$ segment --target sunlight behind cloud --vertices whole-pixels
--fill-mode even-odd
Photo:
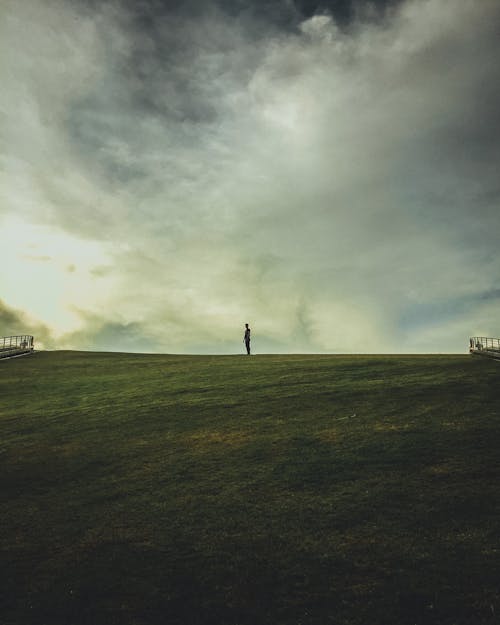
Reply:
[[[0,261],[3,268],[2,283],[2,297],[16,308],[23,309],[47,324],[57,336],[76,328],[80,323],[76,308],[93,308],[105,298],[110,282],[104,279],[99,282],[92,274],[96,267],[109,264],[109,256],[101,243],[78,238],[55,228],[29,223],[14,217],[8,217],[1,222],[2,242],[0,249]]]

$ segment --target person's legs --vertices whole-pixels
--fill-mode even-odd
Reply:
[[[247,355],[250,355],[250,341],[246,341],[246,345]]]

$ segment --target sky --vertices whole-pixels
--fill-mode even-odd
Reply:
[[[496,0],[248,0],[108,0],[3,0],[0,7],[0,335],[32,333],[39,348],[202,354],[242,354],[244,323],[250,323],[255,353],[454,353],[468,351],[468,336],[500,336],[500,125],[500,3]]]

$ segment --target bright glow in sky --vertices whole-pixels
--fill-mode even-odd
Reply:
[[[255,352],[465,352],[469,335],[498,336],[500,291],[499,231],[500,81],[498,76],[500,5],[496,0],[385,0],[336,3],[326,0],[311,4],[281,0],[245,3],[245,11],[227,0],[172,3],[155,0],[83,3],[75,0],[5,0],[0,11],[0,229],[0,334],[33,333],[44,347],[190,353],[241,353],[244,322],[252,327]]]
[[[2,287],[3,298],[16,308],[25,311],[48,325],[53,325],[55,335],[60,335],[80,327],[81,321],[77,310],[85,310],[89,303],[95,301],[97,295],[102,299],[106,294],[106,287],[95,279],[109,263],[109,257],[105,254],[102,243],[79,239],[65,232],[46,226],[27,223],[16,217],[7,217],[0,224],[3,235],[0,251],[0,263],[3,268]]]

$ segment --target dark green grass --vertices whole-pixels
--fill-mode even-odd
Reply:
[[[500,362],[468,356],[305,356],[203,357],[64,352],[53,352],[0,362],[0,536],[3,579],[0,623],[41,625],[207,625],[327,625],[497,624],[499,612],[500,420],[498,410]]]

